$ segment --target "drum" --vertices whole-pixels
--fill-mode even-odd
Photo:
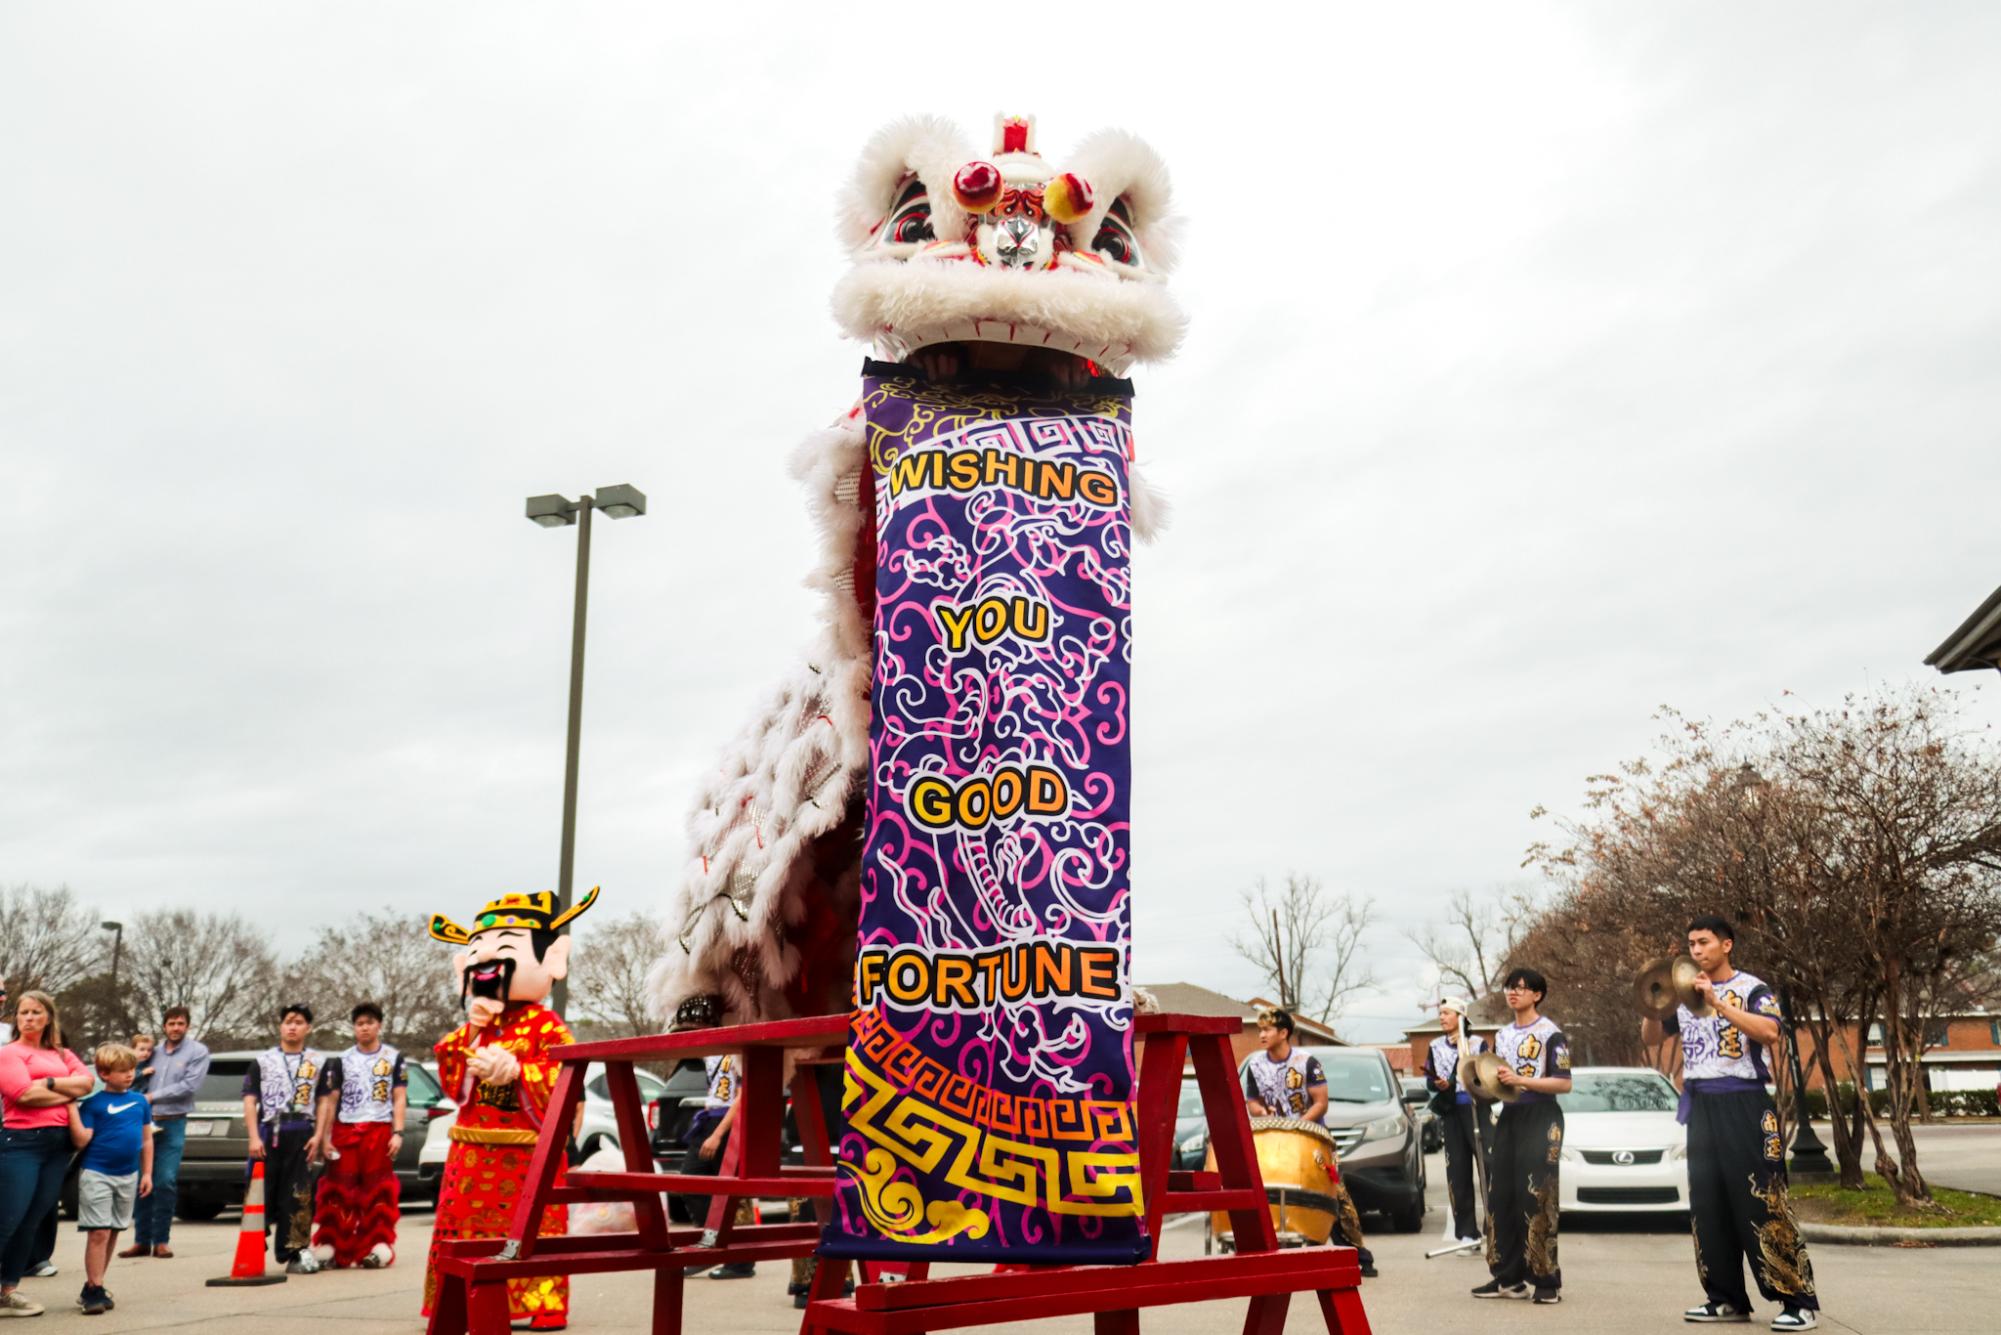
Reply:
[[[1251,1117],[1254,1149],[1280,1245],[1319,1245],[1327,1242],[1335,1226],[1337,1206],[1335,1192],[1339,1175],[1334,1136],[1321,1124],[1297,1118]],[[1211,1232],[1227,1247],[1233,1230],[1228,1212],[1216,1212],[1210,1219]],[[1212,1172],[1216,1166],[1212,1148],[1207,1166]]]

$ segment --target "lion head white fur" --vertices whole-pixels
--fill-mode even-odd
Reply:
[[[1035,149],[1033,121],[1001,116],[992,153],[982,158],[958,129],[939,119],[915,117],[880,131],[865,151],[841,204],[840,236],[852,251],[854,266],[834,290],[833,305],[840,327],[894,362],[925,346],[945,342],[995,342],[1047,347],[1088,359],[1114,375],[1173,354],[1186,323],[1163,281],[1173,263],[1175,228],[1167,169],[1153,149],[1124,131],[1098,131],[1053,165]]]

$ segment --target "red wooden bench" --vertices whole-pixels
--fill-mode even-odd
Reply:
[[[678,1335],[681,1329],[683,1267],[812,1256],[819,1242],[819,1223],[736,1225],[735,1204],[746,1197],[831,1198],[836,1180],[810,1061],[794,1077],[794,1110],[806,1164],[794,1169],[780,1164],[785,1052],[836,1049],[848,1041],[848,1017],[824,1017],[572,1045],[556,1050],[562,1063],[546,1118],[551,1127],[570,1124],[590,1062],[604,1063],[626,1163],[623,1172],[574,1172],[561,1189],[553,1183],[564,1146],[553,1138],[539,1142],[506,1238],[442,1243],[430,1335],[497,1335],[509,1329],[505,1283],[512,1277],[651,1269],[654,1273],[653,1335]],[[1134,1030],[1144,1040],[1137,1091],[1141,1181],[1154,1257],[1136,1266],[1034,1266],[932,1280],[922,1261],[898,1284],[865,1283],[849,1298],[839,1297],[849,1268],[839,1263],[818,1266],[802,1331],[894,1335],[1068,1315],[1095,1314],[1098,1335],[1136,1335],[1142,1308],[1217,1299],[1248,1298],[1245,1335],[1280,1335],[1292,1294],[1314,1292],[1331,1335],[1369,1335],[1355,1253],[1342,1247],[1278,1250],[1229,1041],[1241,1023],[1230,1016],[1142,1015]],[[718,1176],[655,1172],[633,1062],[741,1053],[743,1108]],[[1158,1260],[1159,1229],[1166,1213],[1228,1210],[1239,1248],[1233,1256]],[[1184,1064],[1192,1055],[1218,1164],[1215,1172],[1171,1172],[1176,1111]],[[535,1230],[546,1205],[629,1199],[635,1206],[635,1233],[541,1238]],[[671,1191],[710,1196],[714,1245],[703,1247],[701,1230],[670,1228],[660,1196]]]

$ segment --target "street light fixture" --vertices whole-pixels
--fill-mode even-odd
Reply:
[[[586,493],[573,502],[558,493],[526,498],[525,516],[544,528],[578,526],[577,555],[558,896],[558,913],[567,910],[572,904],[576,806],[592,511],[601,508],[609,518],[620,519],[645,514],[647,500],[642,491],[627,483],[600,488],[595,496]],[[553,987],[551,1003],[559,1015],[567,1008],[567,980],[558,980]]]

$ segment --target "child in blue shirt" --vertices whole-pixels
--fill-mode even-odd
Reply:
[[[78,1187],[79,1230],[88,1233],[85,1261],[86,1279],[77,1304],[84,1314],[100,1314],[116,1306],[103,1283],[118,1233],[131,1226],[136,1199],[151,1193],[153,1148],[150,1103],[132,1088],[138,1063],[135,1050],[122,1044],[106,1044],[95,1050],[95,1065],[104,1088],[69,1107],[71,1142],[83,1152]]]

